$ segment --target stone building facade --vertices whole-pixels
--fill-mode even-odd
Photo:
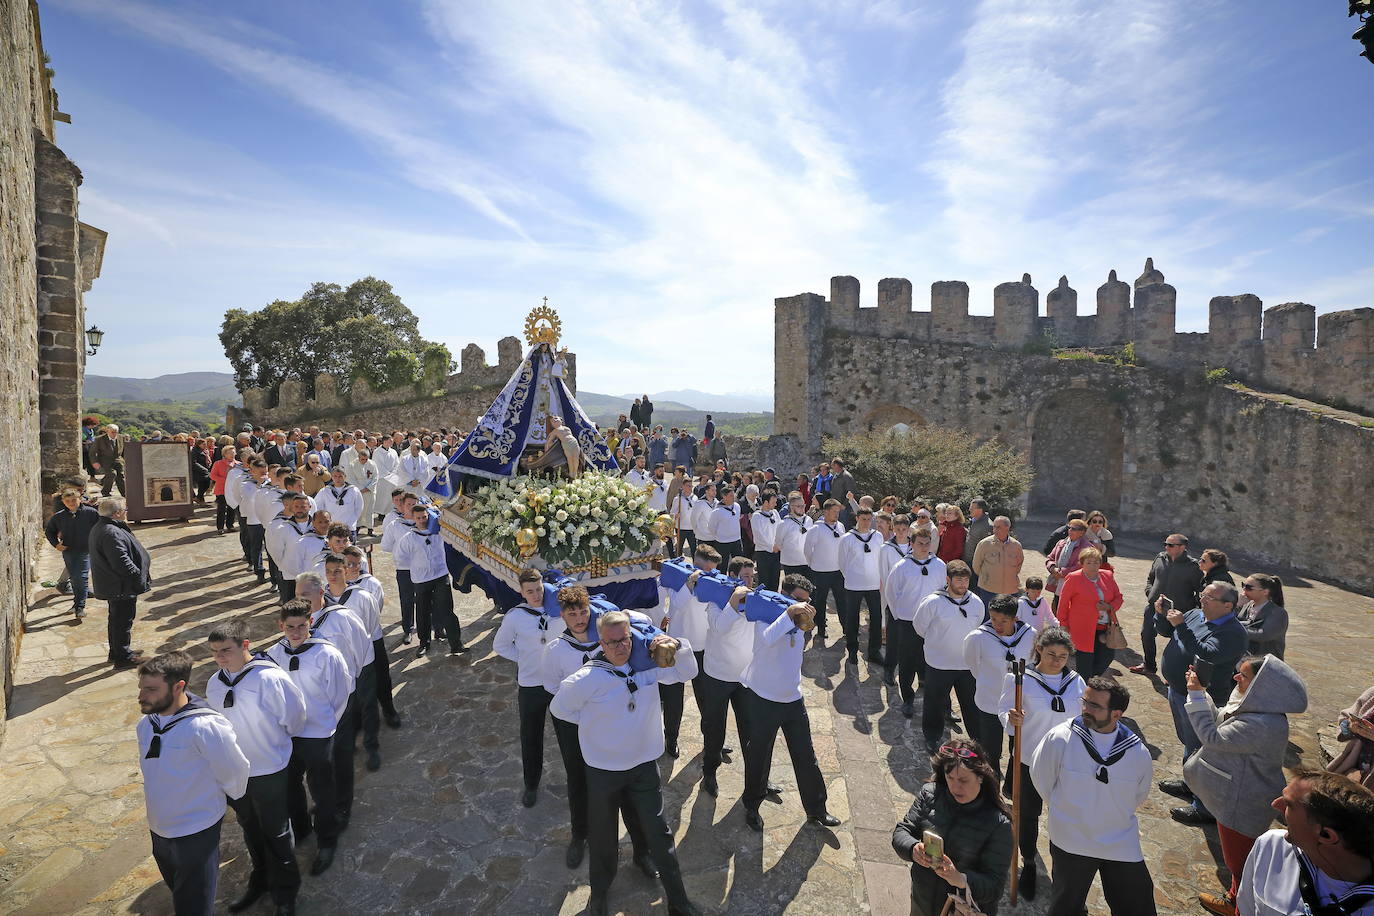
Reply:
[[[340,391],[334,375],[323,373],[315,377],[313,396],[307,396],[302,382],[288,378],[274,390],[254,388],[243,391],[243,408],[230,408],[227,427],[235,431],[243,422],[278,428],[318,426],[325,428],[381,430],[410,429],[422,426],[470,429],[490,405],[524,358],[520,340],[510,335],[498,341],[498,364],[488,365],[485,351],[475,343],[467,345],[460,354],[460,371],[446,377],[441,391],[427,390],[429,386],[374,391],[365,378],[354,379],[348,395]],[[565,380],[571,390],[576,393],[576,356],[567,354]]]
[[[982,437],[996,437],[1028,454],[1036,471],[1028,509],[1058,512],[1071,507],[1102,510],[1132,533],[1184,531],[1198,543],[1233,547],[1263,560],[1305,568],[1366,591],[1374,591],[1374,573],[1364,559],[1374,551],[1374,488],[1374,363],[1374,308],[1316,316],[1311,305],[1290,303],[1263,310],[1258,297],[1214,297],[1208,334],[1174,332],[1175,291],[1150,262],[1133,287],[1112,277],[1098,291],[1098,315],[1077,316],[1076,295],[1064,279],[1047,297],[1048,315],[1039,315],[1039,296],[1028,277],[996,287],[993,316],[970,316],[965,283],[934,283],[929,313],[911,311],[911,283],[895,279],[880,281],[877,309],[858,308],[859,283],[852,277],[833,278],[830,299],[810,293],[775,300],[775,433],[773,439],[735,445],[773,459],[795,454],[803,465],[817,461],[823,436],[905,425],[961,426]],[[1139,366],[1031,354],[1048,329],[1060,345],[1109,347],[1133,342]],[[1224,366],[1247,387],[1208,382],[1206,371]],[[779,472],[795,473],[799,467],[774,460]]]
[[[0,259],[0,428],[5,434],[5,448],[0,451],[0,676],[3,680],[0,726],[3,730],[47,501],[58,480],[81,472],[79,411],[85,355],[83,295],[100,272],[106,233],[78,221],[78,190],[82,175],[55,144],[55,123],[70,120],[59,110],[42,44],[38,7],[32,0],[0,0],[0,36],[6,53],[0,59]]]

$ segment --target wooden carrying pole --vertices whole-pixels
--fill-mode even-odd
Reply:
[[[1019,836],[1021,792],[1021,773],[1023,720],[1022,726],[1015,728],[1013,744],[1011,783],[1012,787],[1012,810],[1011,821],[1013,840],[1013,846],[1011,860],[1009,898],[1011,905],[1016,906],[1018,895]],[[1025,660],[1016,660],[1011,663],[1015,689],[1015,708],[1018,713],[1023,713],[1022,706],[1023,679],[1026,665]]]

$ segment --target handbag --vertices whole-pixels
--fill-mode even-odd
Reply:
[[[941,916],[982,916],[982,912],[968,892],[966,888],[962,888],[950,893],[941,912]]]
[[[1109,614],[1109,621],[1106,628],[1101,635],[1102,643],[1106,648],[1114,650],[1126,649],[1128,645],[1127,639],[1114,611]]]

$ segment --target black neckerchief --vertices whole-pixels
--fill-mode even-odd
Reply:
[[[293,648],[287,639],[283,638],[279,644],[289,658],[288,671],[299,671],[300,663],[299,656],[317,645],[326,644],[327,640],[311,636],[303,641],[299,647]]]
[[[1071,720],[1071,731],[1078,736],[1089,755],[1098,766],[1096,779],[1103,784],[1109,784],[1108,768],[1121,760],[1130,749],[1142,743],[1138,735],[1118,722],[1114,742],[1108,756],[1104,759],[1097,750],[1092,732],[1083,726],[1081,715]]]
[[[1315,874],[1316,869],[1305,854],[1294,848],[1299,867],[1299,891],[1309,916],[1344,916],[1355,912],[1367,903],[1374,899],[1374,883],[1368,882],[1351,887],[1344,896],[1338,897],[1331,893],[1329,901],[1322,902],[1316,887]]]
[[[722,504],[716,508],[725,509],[733,517],[738,506],[738,504],[734,504],[727,506]]]
[[[573,637],[570,631],[565,631],[558,636],[576,650],[583,653],[582,659],[582,663],[586,664],[599,649],[599,642],[594,640],[586,643],[580,642]]]
[[[338,598],[334,598],[326,587],[326,597],[333,601],[337,606],[348,607],[347,601],[357,592],[357,587],[346,584],[346,588]]]
[[[965,598],[961,601],[956,601],[943,587],[935,592],[944,598],[959,609],[961,615],[965,618],[969,617],[966,607],[970,602],[972,595],[971,590],[965,593]]]
[[[160,758],[161,744],[161,736],[183,721],[196,716],[208,714],[217,714],[215,710],[209,707],[200,699],[195,698],[189,700],[175,715],[164,724],[159,724],[157,714],[149,714],[147,718],[153,733],[144,759]]]
[[[234,700],[233,689],[253,671],[268,665],[277,667],[275,661],[265,654],[255,652],[252,657],[242,670],[231,677],[223,668],[218,672],[217,679],[228,688],[223,699],[223,708],[228,709],[234,707]]]
[[[594,667],[607,671],[625,682],[629,694],[628,709],[631,713],[635,710],[636,704],[634,696],[639,687],[634,680],[633,672],[628,674],[621,671],[606,660],[598,658],[588,662]]]
[[[1076,672],[1067,669],[1061,673],[1063,677],[1060,688],[1056,690],[1050,687],[1044,679],[1044,675],[1032,668],[1027,668],[1024,675],[1036,682],[1051,698],[1051,711],[1064,713],[1066,709],[1063,697],[1068,687],[1078,676]]]
[[[308,521],[304,523],[306,527],[302,529],[301,525],[292,518],[288,517],[287,521],[299,536],[304,536],[310,529]]]
[[[773,514],[773,510],[763,510],[758,514],[767,519],[770,524],[775,524],[777,521]]]
[[[1041,603],[1044,601],[1043,596],[1033,602],[1028,599],[1023,599],[1030,608],[1032,612],[1032,616],[1038,617],[1038,613]]]
[[[541,610],[534,609],[524,604],[516,606],[532,616],[537,618],[541,644],[546,643],[547,639],[546,633],[549,627],[549,621],[548,616]]]
[[[1001,644],[1005,651],[1005,661],[1010,662],[1016,660],[1012,650],[1016,648],[1026,635],[1031,632],[1031,628],[1021,621],[1016,620],[1017,627],[1010,642],[997,633],[990,622],[983,623],[977,630],[991,636]]]
[[[928,565],[937,558],[933,553],[924,561],[917,560],[912,553],[908,553],[906,558],[918,566],[921,570],[921,576],[929,576]]]
[[[850,532],[859,541],[863,544],[863,553],[871,553],[870,542],[876,534],[876,531],[870,531],[868,537],[864,537],[855,530]]]
[[[346,610],[345,606],[336,602],[323,608],[320,613],[318,619],[313,622],[311,628],[311,634],[315,635],[319,629],[329,618],[335,610],[342,608]]]
[[[821,522],[822,525],[831,531],[834,538],[838,540],[841,536],[832,523],[826,522]]]
[[[348,484],[344,485],[343,495],[340,495],[339,491],[331,484],[328,488],[340,507],[344,505],[344,498],[352,486]]]
[[[797,524],[803,533],[807,531],[806,523],[809,519],[809,516],[804,515],[794,515],[790,514],[783,520],[792,521]]]
[[[889,539],[885,542],[885,546],[889,546],[896,550],[900,558],[905,558],[911,555],[911,546],[910,542],[904,545],[896,541],[895,537]]]

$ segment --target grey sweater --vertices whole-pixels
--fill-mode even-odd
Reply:
[[[1287,715],[1306,711],[1308,694],[1304,682],[1285,662],[1269,654],[1265,659],[1239,706],[1224,718],[1206,693],[1190,693],[1185,709],[1203,747],[1184,764],[1185,782],[1222,824],[1249,837],[1256,837],[1267,830],[1275,814],[1269,803],[1282,791],[1287,782],[1282,766],[1289,735]]]

